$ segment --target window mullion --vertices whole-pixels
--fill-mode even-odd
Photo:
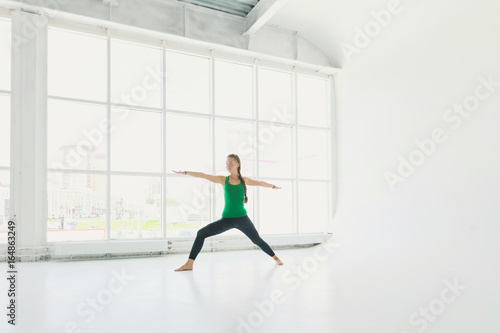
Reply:
[[[254,165],[255,175],[256,179],[260,179],[259,168],[260,155],[259,152],[259,117],[258,94],[258,59],[254,59],[253,72],[253,80],[252,84],[253,88],[253,92],[252,97],[253,101],[254,127]],[[260,188],[256,187],[254,198],[254,223],[258,231],[260,231],[260,217],[259,200]]]
[[[111,169],[110,171],[111,163],[111,123],[111,37],[110,39],[111,33],[110,29],[107,29],[107,122],[108,130],[106,131],[107,141],[107,158],[106,162],[107,166],[106,168],[107,172],[106,179],[106,241],[110,243],[111,237]]]
[[[215,83],[215,55],[212,49],[210,53],[209,76],[209,99],[210,103],[209,107],[210,119],[210,144],[212,164],[211,168],[212,170],[212,174],[216,174],[215,148]],[[213,221],[215,220],[216,203],[215,197],[216,193],[214,183],[210,183],[211,194],[210,201],[210,220]],[[213,244],[211,241],[211,247]]]
[[[167,220],[166,197],[166,167],[167,159],[166,144],[167,136],[166,129],[167,123],[166,118],[166,41],[162,40],[162,61],[161,65],[162,77],[162,110],[163,108],[162,117],[162,139],[163,169],[162,186],[161,205],[162,209],[161,218],[162,236],[165,240],[167,236]]]
[[[293,229],[295,233],[299,234],[298,208],[299,204],[298,181],[298,123],[297,100],[297,72],[294,66],[292,73],[292,121],[294,125],[293,128],[292,141],[292,146],[293,164],[292,169],[294,181],[293,182],[293,224]]]

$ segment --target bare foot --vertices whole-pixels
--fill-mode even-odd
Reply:
[[[272,258],[276,261],[277,265],[284,265],[284,263],[276,256],[275,256]]]
[[[185,270],[189,271],[193,269],[193,265],[194,261],[195,260],[189,259],[188,260],[184,265],[174,271],[185,271]]]

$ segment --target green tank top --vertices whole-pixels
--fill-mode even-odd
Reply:
[[[243,217],[247,215],[247,211],[244,207],[243,199],[244,201],[244,188],[241,182],[237,185],[230,184],[229,180],[229,176],[227,176],[225,181],[224,188],[224,194],[225,204],[224,209],[222,213],[222,217],[227,218]]]

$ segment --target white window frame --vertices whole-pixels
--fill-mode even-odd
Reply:
[[[332,228],[331,223],[335,209],[335,170],[333,161],[335,156],[334,115],[333,85],[334,79],[333,75],[338,69],[304,63],[294,60],[281,58],[209,43],[195,41],[180,37],[93,19],[86,20],[82,18],[77,22],[71,22],[74,16],[63,13],[56,18],[48,18],[49,26],[89,33],[105,34],[108,41],[108,74],[107,97],[108,119],[109,121],[112,104],[110,100],[110,51],[110,37],[116,33],[117,38],[130,40],[136,42],[156,45],[161,44],[163,55],[162,69],[165,74],[165,50],[169,50],[199,56],[210,56],[210,74],[211,82],[209,86],[211,98],[210,114],[201,114],[165,109],[165,75],[163,85],[163,102],[161,110],[150,108],[134,106],[134,109],[160,112],[164,115],[169,114],[191,115],[210,119],[212,131],[211,142],[212,169],[215,173],[214,146],[214,127],[216,119],[232,119],[252,123],[255,135],[254,140],[258,140],[258,125],[266,123],[258,119],[258,104],[253,102],[253,119],[244,119],[214,115],[214,65],[215,59],[244,63],[253,65],[253,101],[257,100],[257,76],[259,64],[268,69],[292,70],[292,112],[297,115],[297,74],[301,73],[326,79],[328,83],[328,104],[330,112],[330,125],[326,128],[306,127],[321,130],[330,132],[330,144],[327,154],[329,179],[316,181],[325,181],[329,187],[328,227],[324,233],[304,235],[289,235],[270,237],[270,245],[285,245],[318,243],[326,239]],[[192,239],[166,239],[166,206],[165,201],[166,177],[180,177],[166,172],[166,157],[164,153],[162,173],[146,174],[162,177],[162,214],[161,221],[163,232],[163,240],[111,240],[109,231],[107,240],[98,242],[62,242],[48,244],[54,248],[54,253],[76,254],[103,253],[136,252],[154,251],[168,252],[173,246],[166,247],[165,243],[177,242],[177,249],[183,248],[183,242],[192,243]],[[294,182],[293,198],[294,202],[294,230],[298,231],[297,190],[299,180],[297,170],[297,129],[305,126],[297,125],[297,116],[291,126],[295,129],[293,138],[294,174],[293,178],[283,178]],[[137,175],[146,173],[120,172],[111,172],[109,167],[110,155],[110,137],[108,132],[108,167],[106,171],[79,170],[63,170],[67,172],[107,175],[107,227],[110,231],[110,176],[115,174]],[[259,188],[254,189],[254,223],[259,226],[258,210]],[[211,218],[215,217],[215,185],[211,184],[212,191]],[[259,177],[258,150],[254,152],[255,162],[256,178],[266,180]],[[212,248],[218,248],[219,237],[213,237]],[[46,168],[44,178],[46,182],[47,172],[58,172],[62,170]],[[77,102],[82,100],[51,96],[47,98],[57,98]],[[163,132],[165,128],[165,116],[163,116]],[[242,242],[234,248],[244,247]],[[11,192],[17,192],[17,188],[11,188]],[[11,142],[11,147],[15,146],[17,142]],[[165,133],[163,133],[163,142],[165,142]],[[46,192],[44,196],[46,202]],[[94,245],[91,249],[90,244]]]

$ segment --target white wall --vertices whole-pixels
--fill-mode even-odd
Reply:
[[[348,62],[346,57],[337,60],[343,63],[343,71],[337,76],[338,200],[334,224],[338,233],[348,246],[359,249],[359,255],[394,264],[402,258],[412,261],[416,257],[445,262],[453,260],[461,261],[462,267],[477,267],[479,256],[486,265],[499,250],[500,222],[500,2],[487,0],[471,1],[442,0],[438,2],[424,1],[405,3],[402,11],[364,48]],[[417,156],[415,140],[430,139],[434,129],[440,129],[446,139],[409,175],[391,189],[384,175],[388,171],[397,174],[401,156],[408,159],[410,155]],[[484,95],[489,94],[470,115],[459,124],[455,113],[452,122],[443,118],[455,104],[462,104],[469,97],[474,96],[476,89]],[[493,79],[497,83],[492,94],[481,87],[480,77]],[[348,30],[353,32],[351,40],[343,39],[354,46],[354,26],[364,28],[370,18],[364,24],[355,21]]]

